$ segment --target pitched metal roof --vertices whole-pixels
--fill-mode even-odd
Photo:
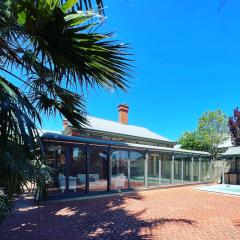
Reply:
[[[38,129],[38,134],[39,132],[40,137],[44,135],[45,133],[49,133],[49,132],[58,134],[62,134],[62,132],[61,131],[57,131],[44,129]]]
[[[228,148],[228,149],[224,154],[223,152],[223,156],[232,156],[236,155],[234,156],[239,155],[240,157],[240,146],[236,146],[238,147],[232,147]]]
[[[211,156],[211,154],[207,152],[196,151],[181,149],[177,149],[166,147],[152,146],[150,145],[138,144],[123,142],[114,141],[98,139],[90,138],[85,137],[71,136],[60,134],[49,132],[47,132],[43,134],[42,138],[47,140],[60,141],[82,143],[94,144],[99,145],[104,145],[113,147],[128,148],[147,150],[159,151],[168,152],[182,153],[189,154],[202,155],[207,156]]]
[[[145,138],[149,139],[162,141],[169,142],[174,142],[169,139],[151,131],[151,130],[148,129],[143,127],[132,125],[124,124],[117,122],[103,119],[94,117],[88,117],[88,119],[89,125],[84,126],[87,129],[105,132],[109,133],[125,135],[130,136]]]

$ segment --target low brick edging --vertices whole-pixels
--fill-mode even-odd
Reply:
[[[167,185],[163,186],[165,185],[155,187],[151,187],[143,189],[144,190],[147,190],[162,189],[174,188],[181,187],[185,187],[199,185],[207,185],[216,183],[214,182],[193,182],[191,183],[179,184],[171,185]],[[138,189],[141,190],[142,190],[142,189]]]
[[[139,192],[159,190],[174,188],[178,188],[194,186],[201,185],[207,185],[214,184],[214,182],[194,182],[192,183],[183,184],[169,185],[165,185],[154,187],[143,188],[126,190],[117,192],[107,192],[96,194],[90,195],[84,195],[70,198],[66,198],[51,200],[47,200],[40,203],[40,205],[52,204],[57,203],[63,202],[80,201],[92,199],[106,198],[114,196],[119,196],[132,194],[136,192]]]

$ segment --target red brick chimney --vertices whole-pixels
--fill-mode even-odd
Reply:
[[[129,106],[126,104],[121,104],[118,106],[119,116],[119,122],[123,124],[128,124],[128,114]]]
[[[65,130],[68,126],[68,122],[67,119],[64,119],[63,122],[63,127]]]

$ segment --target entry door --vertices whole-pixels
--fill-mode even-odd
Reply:
[[[106,151],[104,151],[100,149],[96,149],[91,152],[90,156],[89,165],[89,191],[92,192],[103,192],[108,190],[109,172],[109,163]]]

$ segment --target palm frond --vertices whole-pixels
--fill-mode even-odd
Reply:
[[[31,96],[30,97],[33,101],[33,103],[40,112],[44,112],[47,115],[55,115],[57,111],[66,118],[74,127],[80,128],[87,123],[85,106],[85,102],[83,97],[77,94],[58,85],[55,81],[41,78],[39,79],[35,79],[32,84]]]
[[[4,78],[0,76],[0,90],[1,88],[0,97],[0,134],[1,142],[14,142],[18,145],[24,147],[27,151],[31,151],[37,148],[38,132],[36,124],[41,124],[41,120],[39,115],[35,108],[29,101],[27,97],[16,87]]]
[[[27,1],[18,9],[17,16],[20,14],[25,17],[19,23],[26,33],[28,38],[32,45],[35,58],[44,65],[50,66],[51,70],[54,74],[54,79],[61,81],[64,79],[68,83],[80,84],[82,86],[90,86],[99,85],[107,89],[114,89],[119,88],[126,91],[128,80],[131,76],[132,67],[126,53],[127,45],[118,43],[112,40],[112,34],[103,34],[94,32],[94,27],[100,23],[89,23],[89,20],[95,18],[95,15],[90,13],[86,14],[82,12],[63,12],[60,5],[50,6],[45,1],[41,8],[41,12],[31,1]]]
[[[41,123],[40,116],[24,94],[19,89],[2,77],[0,75],[0,153],[0,187],[3,187],[10,197],[15,192],[19,192],[21,187],[27,183],[27,181],[31,179],[33,174],[31,162],[29,161],[36,153],[41,146],[40,139],[36,125]]]
[[[11,26],[11,28],[15,28],[15,24],[13,22],[11,17],[9,16],[11,15],[9,11],[9,1],[5,1],[5,2],[0,3],[0,33],[1,31],[0,38],[0,64],[3,65],[9,62],[12,64],[15,62],[20,63],[20,59],[19,59],[18,55],[13,46],[14,42],[9,39],[13,38],[11,39],[16,39],[17,37],[17,33],[12,33],[14,32],[9,31],[9,26]]]
[[[33,166],[30,160],[34,155],[29,152],[25,151],[22,146],[17,144],[13,141],[4,141],[4,143],[1,142],[0,147],[0,187],[3,188],[5,193],[10,197],[15,193],[20,193],[25,186],[27,186],[27,183],[34,180],[34,175]]]
[[[63,4],[67,2],[76,2],[75,6],[75,10],[82,10],[80,11],[88,10],[86,11],[97,9],[99,13],[99,14],[104,15],[104,5],[103,0],[77,0],[73,1],[65,0],[61,0],[62,5]]]
[[[58,81],[54,80],[52,74],[50,70],[47,66],[44,66],[34,58],[34,55],[30,52],[26,52],[23,58],[25,59],[31,69],[35,74],[29,74],[30,88],[29,94],[29,98],[38,111],[43,113],[49,116],[54,115],[58,112],[66,118],[67,118],[70,123],[76,127],[80,128],[87,123],[86,117],[85,104],[84,97],[76,93],[61,86]]]

